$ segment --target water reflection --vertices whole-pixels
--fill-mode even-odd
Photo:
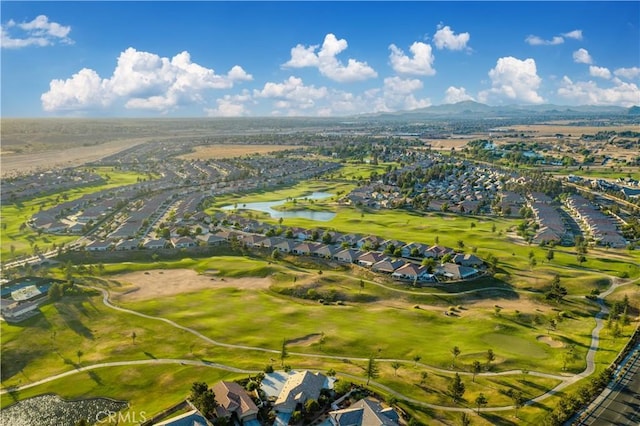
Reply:
[[[237,208],[259,211],[266,212],[273,218],[301,218],[318,221],[330,221],[335,217],[336,213],[330,212],[307,210],[281,211],[275,210],[271,207],[281,205],[289,200],[283,200],[264,202],[246,203],[234,205],[229,205],[222,207],[222,210],[233,210]],[[309,196],[296,198],[299,199],[313,199],[313,200],[331,197],[334,194],[323,192],[314,192]]]
[[[0,411],[0,425],[15,426],[55,426],[74,425],[82,419],[87,420],[88,424],[96,423],[109,412],[117,412],[127,407],[128,403],[102,398],[97,398],[74,401],[66,401],[56,395],[49,395],[38,396],[21,401],[7,408]]]

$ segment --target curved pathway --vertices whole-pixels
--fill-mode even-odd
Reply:
[[[603,317],[608,313],[608,308],[604,305],[603,299],[621,286],[636,283],[639,279],[621,283],[614,277],[612,284],[608,290],[601,294],[597,301],[600,306],[600,310],[596,315],[596,326],[591,333],[592,341],[586,357],[586,367],[583,372],[573,375],[557,375],[532,371],[527,374],[563,381],[552,389],[526,402],[525,405],[530,405],[548,398],[570,385],[592,374],[595,370],[595,355],[599,346],[599,334],[604,325]],[[82,367],[28,384],[0,390],[0,394],[5,394],[12,391],[19,391],[68,376],[95,369],[108,367],[138,365],[178,364],[210,367],[238,373],[257,373],[257,371],[239,369],[234,367],[210,362],[178,359],[154,359],[150,360],[122,361],[98,364]],[[149,315],[114,305],[110,302],[108,290],[102,288],[87,286],[80,286],[100,291],[103,296],[103,302],[107,307],[122,312],[153,320],[162,321],[174,327],[190,333],[203,340],[213,345],[234,349],[248,350],[279,354],[281,351],[256,347],[223,343],[212,339],[193,329],[178,324],[166,318]],[[380,389],[398,398],[420,406],[439,410],[457,412],[470,412],[478,410],[472,408],[444,406],[429,403],[411,398],[372,380],[369,384]],[[369,358],[363,358],[289,352],[290,354],[309,358],[320,358],[337,360],[366,361]],[[523,374],[523,370],[511,370],[495,373],[479,373],[478,376],[497,376],[519,374]],[[508,411],[516,408],[511,406],[481,408],[480,412]],[[451,370],[439,369],[420,363],[421,366],[440,373],[451,374]],[[400,359],[376,359],[380,362],[408,362]],[[344,376],[359,380],[363,378],[347,374],[340,373]],[[471,376],[471,372],[459,372],[457,374]],[[479,289],[463,292],[466,293],[480,291],[485,289]],[[499,287],[494,289],[516,291]],[[396,290],[404,292],[415,293],[404,290]],[[386,286],[372,282],[377,285]]]

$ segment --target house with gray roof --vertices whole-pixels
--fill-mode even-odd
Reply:
[[[318,400],[322,389],[328,387],[327,377],[320,372],[301,371],[289,376],[275,402],[273,407],[276,412],[292,413],[299,404],[303,404],[308,400]]]
[[[349,407],[344,409],[329,412],[329,421],[334,426],[395,426],[399,425],[399,415],[390,407],[384,408],[376,401],[367,398],[358,401]]]

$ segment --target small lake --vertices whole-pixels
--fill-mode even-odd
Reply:
[[[129,405],[125,402],[101,398],[87,399],[75,401],[67,401],[56,395],[48,394],[23,400],[7,408],[0,411],[0,424],[15,426],[46,426],[75,425],[79,420],[84,419],[90,424],[98,423],[109,413],[116,413]]]
[[[324,222],[332,220],[337,214],[333,212],[330,212],[307,210],[281,211],[275,210],[272,207],[284,204],[289,200],[282,200],[265,202],[245,203],[238,203],[237,206],[231,205],[224,206],[220,209],[228,211],[236,209],[243,209],[259,211],[268,213],[273,218],[302,218],[311,220]],[[323,192],[314,192],[310,195],[305,197],[298,197],[297,200],[306,199],[310,199],[317,200],[332,197],[334,194]]]

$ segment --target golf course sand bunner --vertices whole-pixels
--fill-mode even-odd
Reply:
[[[156,270],[142,271],[113,275],[111,278],[125,285],[120,292],[114,292],[114,300],[133,301],[147,300],[207,289],[212,289],[226,287],[232,287],[242,289],[267,289],[271,283],[271,278],[250,277],[230,278],[216,277],[216,271],[211,271],[206,274],[200,274],[195,271],[187,269],[170,269],[168,270]]]

